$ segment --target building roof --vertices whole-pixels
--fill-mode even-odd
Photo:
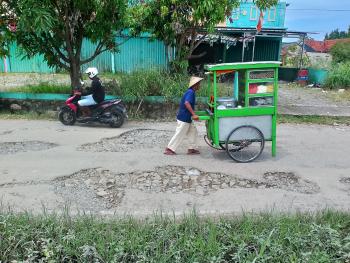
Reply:
[[[330,50],[335,44],[340,43],[350,43],[350,38],[346,38],[344,39],[339,39],[320,41],[313,40],[311,39],[305,40],[305,45],[309,47],[313,52],[317,52],[326,53],[330,51]]]

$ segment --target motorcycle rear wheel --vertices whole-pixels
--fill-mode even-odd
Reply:
[[[116,109],[113,109],[111,112],[111,119],[109,123],[110,127],[115,128],[119,128],[123,125],[124,121],[124,114],[120,111]]]
[[[65,125],[73,125],[75,123],[76,119],[76,115],[73,110],[68,107],[65,107],[61,109],[58,116],[61,123],[63,123]]]

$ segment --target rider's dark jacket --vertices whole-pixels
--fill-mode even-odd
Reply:
[[[105,92],[100,79],[96,76],[92,78],[91,88],[86,95],[88,95],[92,94],[92,96],[96,103],[101,103],[105,98]]]

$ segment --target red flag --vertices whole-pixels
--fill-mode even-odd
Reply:
[[[257,31],[258,33],[262,30],[263,18],[264,15],[262,11],[260,9],[260,14],[257,26]]]

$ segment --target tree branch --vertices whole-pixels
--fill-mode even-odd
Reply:
[[[118,46],[122,45],[132,38],[132,36],[129,36],[126,40],[116,45]]]
[[[104,45],[104,41],[100,41],[95,50],[94,54],[89,58],[81,61],[81,65],[90,62],[95,59],[98,55],[108,50],[108,48],[102,50],[102,49]]]
[[[43,54],[45,55],[45,53],[49,55],[58,66],[60,66],[68,71],[70,70],[70,67],[61,61],[59,56],[49,47],[48,48],[47,42],[50,40],[46,39],[47,41],[44,40],[39,37],[34,33],[31,33],[32,37],[36,40],[35,42],[42,47]],[[52,47],[52,48],[56,49],[53,47]],[[68,61],[67,63],[69,63]]]
[[[189,55],[188,57],[189,61],[191,59],[196,59],[204,57],[207,53],[207,51],[203,51],[203,52],[197,55]]]

